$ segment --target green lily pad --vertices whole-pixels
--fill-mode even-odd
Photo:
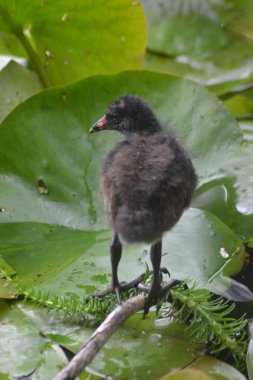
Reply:
[[[131,72],[109,77],[93,77],[64,88],[48,90],[30,99],[15,110],[2,124],[0,132],[0,173],[1,206],[4,210],[0,215],[0,220],[4,222],[25,221],[45,222],[79,228],[104,228],[104,214],[101,198],[98,192],[98,179],[104,156],[120,137],[115,133],[104,133],[94,136],[88,136],[88,130],[94,121],[103,114],[112,100],[123,93],[136,93],[149,101],[162,121],[171,125],[179,137],[192,152],[193,158],[198,174],[202,177],[219,174],[230,160],[241,139],[240,132],[233,118],[215,97],[201,86],[189,81],[159,74],[144,72]]]
[[[250,168],[248,168],[249,162],[249,156],[245,155],[244,154],[245,160],[242,166],[236,166],[240,169],[237,171],[238,179],[232,176],[222,177],[221,178],[208,181],[197,190],[193,203],[194,207],[207,210],[215,215],[229,227],[245,242],[252,238],[253,234],[253,216],[251,202],[251,186],[247,185],[251,177]],[[238,153],[241,154],[235,157],[235,161],[244,160],[240,156],[245,151],[245,147]],[[247,182],[240,182],[240,178],[239,175],[245,178]],[[248,197],[245,200],[243,195],[248,193]],[[243,188],[245,189],[241,191],[237,191]]]
[[[2,241],[1,252],[6,261],[16,269],[19,277],[19,284],[28,288],[36,288],[48,292],[52,295],[68,295],[73,294],[83,296],[100,286],[105,286],[109,281],[110,270],[108,250],[110,235],[107,231],[81,231],[59,226],[35,223],[11,223],[9,224],[0,224]]]
[[[223,48],[227,42],[227,36],[220,24],[219,13],[222,7],[220,4],[214,4],[210,1],[203,2],[199,1],[185,3],[180,1],[175,3],[173,0],[152,2],[152,0],[146,0],[143,2],[146,12],[149,26],[148,45],[150,49],[166,53],[170,55],[188,54],[192,52],[199,52]],[[201,35],[196,36],[200,29],[202,31]]]
[[[101,350],[101,354],[96,357],[92,363],[91,367],[96,370],[107,375],[115,374],[113,375],[119,379],[126,378],[136,379],[143,378],[143,374],[147,374],[148,378],[153,378],[162,374],[167,370],[173,367],[175,364],[180,367],[189,363],[197,356],[199,352],[198,347],[194,347],[186,336],[184,327],[178,326],[176,324],[163,321],[156,321],[154,313],[151,313],[149,317],[144,320],[141,312],[130,318],[112,337]],[[67,335],[74,343],[63,343],[63,346],[75,352],[80,349],[91,334],[91,329],[74,328],[69,322],[66,327],[68,332]],[[51,319],[51,325],[46,323],[43,329],[43,321],[41,318],[42,327],[42,331],[49,331],[54,328],[63,330],[63,323],[57,328]],[[156,354],[154,354],[154,345],[156,348]],[[157,366],[158,360],[160,364]]]
[[[9,380],[10,379],[8,375],[1,373],[0,374],[0,380]]]
[[[245,242],[252,240],[253,236],[253,174],[253,137],[253,125],[252,121],[240,122],[240,127],[243,133],[244,142],[238,146],[233,157],[227,165],[227,172],[231,174],[229,175],[203,181],[203,185],[197,190],[193,204],[196,207],[207,210],[213,213],[231,228]]]
[[[122,329],[118,330],[102,350],[101,355],[97,356],[92,364],[92,368],[109,375],[113,376],[118,379],[154,379],[158,378],[168,371],[172,370],[175,368],[181,368],[187,365],[199,355],[199,348],[193,346],[191,342],[186,338],[184,328],[177,326],[174,322],[165,326],[158,323],[154,324],[154,314],[144,321],[141,312],[129,319]]]
[[[33,72],[26,69],[20,65],[13,61],[11,61],[0,73],[0,85],[1,89],[0,96],[0,122],[19,104],[21,103],[29,97],[41,91],[43,87],[37,75]]]
[[[109,244],[111,235],[110,231],[80,231],[64,227],[35,223],[11,223],[9,224],[0,224],[0,240],[2,257],[17,271],[19,278],[18,283],[28,288],[34,288],[42,290],[46,293],[59,296],[66,295],[81,297],[90,293],[98,288],[102,289],[106,287],[110,280]],[[194,282],[200,287],[209,287],[221,271],[226,275],[232,275],[238,273],[243,263],[244,249],[241,242],[231,230],[211,214],[196,210],[187,211],[173,231],[166,234],[163,240],[163,254],[162,264],[169,269],[173,278]],[[123,255],[119,268],[120,280],[129,281],[145,271],[146,263],[151,267],[148,253],[149,245],[135,245],[133,246],[124,246]],[[225,290],[221,286],[221,291]]]
[[[46,85],[53,84],[61,84],[79,79],[83,77],[100,73],[114,73],[118,71],[137,68],[141,67],[146,41],[146,32],[144,15],[141,3],[127,0],[110,0],[103,4],[98,0],[92,1],[92,3],[75,0],[70,2],[66,0],[59,2],[50,3],[46,1],[36,1],[31,3],[26,0],[22,1],[0,1],[0,29],[1,33],[0,52],[4,54],[20,56],[31,60],[41,78]]]
[[[212,379],[219,380],[227,379],[232,380],[246,380],[246,377],[241,373],[233,367],[215,358],[207,356],[205,356],[197,359],[191,366],[191,368],[197,368],[205,371],[210,375]]]
[[[229,1],[224,0],[217,2],[210,0],[205,1],[199,0],[178,1],[168,0],[143,0],[148,27],[148,51],[156,54],[151,63],[147,61],[145,67],[162,72],[177,74],[174,70],[177,63],[188,65],[188,72],[184,76],[210,86],[215,86],[214,90],[218,93],[225,92],[234,86],[233,82],[242,83],[251,78],[253,73],[252,44],[252,19],[250,15],[252,11],[252,2],[248,0],[241,2],[235,0]],[[176,62],[173,68],[170,61],[173,57]]]
[[[1,334],[0,343],[1,356],[0,361],[2,372],[12,376],[19,376],[31,373],[33,370],[35,378],[52,379],[62,367],[68,363],[62,350],[55,345],[58,343],[73,353],[77,352],[85,343],[94,331],[90,328],[83,327],[81,323],[77,324],[75,320],[68,319],[59,313],[42,311],[37,307],[21,303],[10,308],[2,302],[0,315],[2,322],[0,329]],[[183,326],[177,326],[176,322],[155,319],[155,313],[150,313],[149,317],[144,320],[141,312],[129,319],[115,334],[102,349],[100,353],[91,364],[91,369],[103,375],[113,375],[118,379],[148,379],[157,378],[176,366],[180,368],[191,363],[199,354],[199,347],[193,346],[187,335]],[[11,358],[11,364],[4,365],[6,358]],[[8,345],[5,344],[8,335]]]
[[[233,115],[243,120],[238,124],[243,134],[243,142],[237,148],[232,158],[228,164],[226,171],[230,172],[230,176],[215,178],[210,180],[204,181],[203,185],[197,190],[193,204],[194,206],[208,210],[213,213],[218,217],[232,229],[246,242],[252,240],[253,236],[253,205],[252,201],[253,197],[253,153],[253,124],[251,118],[253,110],[253,91],[251,87],[243,89],[238,89],[238,94],[227,96],[224,102]]]
[[[229,108],[232,114],[238,117],[245,117],[252,115],[253,111],[253,104],[245,95],[239,94],[238,95],[234,95],[234,96],[225,101],[226,106]]]
[[[10,306],[5,303],[1,302],[0,307],[0,316],[1,320],[0,329],[0,352],[1,350],[0,363],[1,371],[3,375],[8,376],[7,379],[24,376],[34,373],[34,371],[44,374],[43,378],[46,379],[52,378],[58,369],[57,367],[59,364],[66,365],[67,361],[65,356],[62,351],[42,335],[40,330],[36,327],[28,313],[26,314],[20,309],[14,306]],[[51,363],[47,363],[50,359]]]
[[[212,178],[221,173],[225,175],[225,168],[241,141],[241,133],[232,117],[216,98],[202,87],[192,82],[168,76],[143,72],[129,72],[110,77],[93,77],[67,87],[48,90],[29,99],[16,108],[3,122],[0,129],[1,211],[1,254],[4,260],[16,270],[18,283],[29,289],[33,288],[59,296],[65,295],[78,298],[95,290],[105,288],[110,280],[109,244],[111,233],[107,228],[101,198],[98,191],[98,180],[104,156],[120,137],[113,133],[103,133],[92,136],[87,135],[90,125],[102,115],[111,101],[123,93],[135,93],[146,98],[152,105],[163,122],[170,123],[177,134],[192,151],[196,168],[202,179]],[[199,286],[211,286],[219,274],[230,275],[237,272],[243,263],[243,247],[241,241],[228,227],[212,214],[197,208],[186,212],[176,227],[165,235],[163,249],[163,265],[167,266],[173,277],[197,282]],[[133,377],[150,371],[151,377],[156,374],[162,375],[175,366],[183,366],[190,362],[194,354],[189,349],[188,341],[180,344],[182,337],[176,337],[176,343],[165,335],[161,337],[162,343],[158,348],[155,364],[151,360],[153,352],[152,330],[135,347],[131,329],[128,325],[116,341],[127,342],[125,350],[133,349],[132,354],[122,355],[115,342],[105,348],[103,361],[100,356],[95,364],[97,370],[110,369],[105,373],[116,372],[115,363],[110,360],[111,355],[118,352],[123,375],[131,363]],[[146,254],[147,246],[125,246],[119,270],[120,280],[131,279],[145,270],[145,264],[149,260]],[[62,331],[43,329],[52,343],[58,342],[74,350],[73,341],[81,342],[74,333],[66,334]],[[141,346],[147,348],[142,368],[136,353]],[[37,363],[24,360],[22,370],[30,370]],[[168,353],[166,346],[177,352],[176,356]],[[34,336],[29,336],[31,347]],[[173,359],[168,365],[168,355]],[[15,319],[8,324],[15,326]],[[218,287],[218,291],[224,291],[224,287]],[[37,340],[37,326],[34,333]],[[48,349],[53,350],[51,342]]]
[[[10,285],[12,284],[7,284],[5,278],[4,274],[6,273],[10,276],[11,276],[17,273],[16,272],[3,258],[0,254],[0,270],[1,268],[0,277],[0,298],[15,298],[17,294],[17,289]]]
[[[237,89],[252,82],[253,76],[253,60],[247,60],[244,65],[242,65],[238,68],[233,68],[229,69],[225,67],[223,68],[215,66],[206,59],[206,62],[201,63],[196,59],[185,57],[180,57],[166,56],[166,54],[161,54],[148,50],[145,56],[144,65],[145,70],[153,71],[165,74],[178,76],[189,79],[206,86],[209,90],[219,96],[223,96],[231,92],[237,91]]]
[[[170,124],[185,144],[192,152],[195,166],[203,181],[226,175],[227,166],[241,142],[241,133],[230,113],[221,104],[218,99],[201,86],[190,81],[148,72],[127,72],[112,76],[93,77],[65,87],[51,89],[32,97],[16,108],[3,122],[0,129],[0,179],[1,205],[0,244],[2,257],[17,272],[16,281],[23,286],[47,292],[53,296],[65,295],[78,298],[95,290],[105,288],[110,279],[109,245],[111,233],[107,228],[101,199],[98,189],[98,180],[104,156],[120,137],[114,133],[101,133],[90,137],[87,130],[105,111],[112,100],[123,93],[136,93],[149,101],[162,121]],[[163,265],[167,266],[173,277],[196,281],[198,286],[208,286],[220,274],[231,275],[239,271],[243,263],[244,248],[241,241],[228,226],[210,212],[200,209],[189,209],[184,215],[176,227],[165,235],[163,247]],[[94,369],[107,374],[116,374],[123,379],[131,367],[131,379],[138,378],[144,373],[152,378],[163,375],[176,366],[180,368],[189,364],[199,353],[184,336],[182,330],[176,332],[174,327],[167,328],[171,331],[158,330],[149,323],[145,326],[141,315],[136,315],[118,334],[104,349],[103,353],[94,362]],[[33,325],[31,343],[39,330],[43,333],[34,350],[40,349],[46,336],[49,341],[43,358],[38,354],[42,373],[44,361],[47,368],[51,366],[50,357],[55,341],[74,351],[83,345],[89,334],[88,330],[75,324],[75,328],[60,329],[42,326],[33,310],[26,313],[22,302],[17,302],[17,309],[25,318],[18,315],[7,321],[11,328],[16,326],[15,318]],[[144,271],[147,258],[145,245],[125,246],[119,270],[120,280],[127,280]],[[36,360],[28,362],[24,359],[21,372],[32,370]],[[60,354],[56,352],[55,363],[65,363]],[[141,348],[144,352],[138,357]]]
[[[102,115],[111,101],[122,93],[137,93],[150,101],[163,122],[170,123],[177,134],[192,151],[197,172],[203,177],[219,175],[230,160],[241,139],[240,132],[232,117],[216,98],[201,86],[189,81],[148,72],[130,72],[108,77],[93,77],[64,88],[52,89],[31,98],[20,106],[4,121],[0,130],[0,164],[1,176],[0,183],[2,207],[4,211],[0,215],[5,238],[2,247],[2,255],[17,271],[26,285],[35,286],[41,283],[48,290],[62,292],[57,283],[70,283],[61,289],[71,292],[87,292],[98,286],[106,285],[110,272],[108,253],[110,233],[105,231],[106,225],[101,197],[98,191],[99,172],[105,155],[120,137],[115,133],[103,133],[92,136],[87,135],[90,125]],[[240,240],[222,223],[210,214],[197,210],[186,213],[179,225],[166,235],[163,250],[168,253],[163,261],[176,278],[191,278],[203,286],[226,263],[219,251],[225,250],[229,259],[236,252],[240,253],[233,258],[234,269],[228,270],[229,274],[236,273],[243,263],[243,250]],[[134,265],[148,246],[129,246],[126,250],[121,267],[123,272],[122,279],[127,280],[131,272],[128,268],[136,268],[137,275],[144,270],[144,263],[140,268]],[[73,277],[71,273],[81,266],[82,270]],[[189,264],[184,267],[178,257]],[[80,261],[89,262],[88,269]],[[6,240],[6,236],[12,236],[11,240]],[[14,138],[18,145],[13,145]],[[34,222],[23,224],[19,222]],[[96,267],[89,269],[95,263]],[[27,261],[22,260],[26,255]]]
[[[199,358],[195,361],[187,368],[168,375],[161,378],[160,380],[246,380],[246,377],[237,370],[231,366],[212,357],[206,356]]]

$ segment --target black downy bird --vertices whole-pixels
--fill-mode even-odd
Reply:
[[[101,296],[115,290],[118,300],[120,291],[127,289],[135,283],[134,281],[128,284],[120,284],[117,274],[118,265],[121,259],[122,249],[121,240],[130,243],[143,242],[151,244],[150,256],[153,268],[153,280],[145,304],[144,315],[148,312],[150,306],[154,305],[163,293],[163,289],[160,282],[160,269],[162,246],[162,237],[164,233],[172,228],[178,221],[184,210],[189,207],[193,192],[196,186],[197,178],[189,155],[173,134],[163,127],[148,104],[139,97],[125,94],[111,104],[107,113],[90,128],[89,133],[107,130],[119,131],[126,138],[117,145],[108,155],[105,161],[100,181],[100,187],[104,200],[108,221],[114,232],[110,248],[110,252],[112,271],[112,282],[107,291],[96,293]]]

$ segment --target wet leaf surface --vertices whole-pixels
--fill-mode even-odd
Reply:
[[[145,72],[127,72],[115,76],[93,77],[66,87],[51,89],[29,99],[14,110],[3,122],[0,129],[0,169],[1,213],[0,236],[2,257],[17,273],[17,281],[28,289],[35,288],[57,296],[64,295],[79,298],[97,289],[104,289],[110,280],[109,245],[111,233],[108,229],[98,188],[99,175],[105,155],[120,137],[110,132],[93,136],[88,136],[88,129],[105,111],[112,100],[123,93],[136,93],[149,101],[162,121],[172,126],[178,136],[192,153],[195,166],[200,177],[200,186],[196,193],[194,208],[187,211],[174,229],[164,236],[162,264],[170,270],[172,277],[196,282],[199,287],[215,285],[217,293],[226,291],[231,285],[217,282],[220,276],[233,275],[241,269],[244,261],[244,249],[238,227],[239,215],[235,211],[237,201],[241,195],[241,187],[233,188],[242,173],[229,165],[241,148],[242,134],[230,113],[216,98],[201,86],[192,82],[165,75]],[[117,374],[117,378],[125,378],[132,367],[130,378],[152,378],[164,375],[172,368],[186,366],[199,354],[183,336],[183,331],[176,331],[174,327],[160,333],[152,324],[152,317],[144,321],[138,314],[108,344],[94,362],[94,369],[107,374]],[[35,365],[46,379],[45,371],[49,368],[56,369],[51,363],[50,354],[55,358],[55,366],[63,365],[65,359],[54,345],[58,343],[73,351],[77,350],[92,332],[77,323],[68,327],[57,320],[52,328],[50,318],[40,323],[41,311],[32,306],[27,309],[21,301],[16,305],[4,304],[2,318],[13,316],[7,321],[8,328],[16,329],[21,334],[18,320],[32,324],[31,336],[21,337],[39,350],[48,342],[45,349],[34,362],[24,358],[19,369],[17,360],[13,359],[16,368],[23,373],[32,371]],[[120,280],[127,280],[145,271],[146,262],[150,265],[147,253],[149,247],[145,245],[124,246],[124,252],[119,270]],[[224,189],[227,185],[237,193],[229,201],[233,211],[228,210]],[[252,216],[241,209],[241,217]],[[243,145],[239,160],[246,155]],[[7,373],[14,374],[15,370],[9,369]],[[251,236],[248,228],[244,235]]]
[[[101,4],[100,0],[84,2],[80,0],[74,0],[70,2],[66,0],[59,2],[35,1],[31,3],[27,0],[23,0],[22,4],[18,1],[0,1],[1,34],[0,49],[1,53],[27,58],[27,44],[31,45],[29,50],[34,49],[37,56],[32,63],[36,65],[37,60],[40,60],[42,66],[45,70],[51,84],[62,84],[75,81],[89,75],[113,73],[124,70],[141,68],[146,41],[146,32],[144,15],[141,3],[128,0],[110,0]],[[108,46],[110,51],[108,55]]]
[[[41,91],[43,87],[39,80],[38,76],[33,72],[26,69],[15,62],[11,61],[0,73],[0,85],[1,89],[0,96],[0,122],[18,105],[31,96]]]
[[[162,0],[155,1],[149,0],[143,0],[144,7],[148,25],[148,49],[151,57],[146,60],[145,68],[169,74],[180,75],[197,81],[212,87],[215,92],[219,94],[227,92],[235,86],[252,80],[253,69],[252,48],[252,2],[248,0],[241,2],[235,0],[229,1],[223,0],[218,2],[195,0],[184,1]]]

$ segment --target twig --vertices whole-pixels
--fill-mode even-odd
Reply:
[[[96,330],[88,341],[78,353],[74,357],[65,368],[62,369],[56,376],[53,380],[74,380],[85,368],[94,358],[99,351],[109,339],[121,324],[126,320],[132,315],[144,308],[145,298],[142,294],[129,299],[125,302],[120,305],[108,315],[108,316],[100,326]]]

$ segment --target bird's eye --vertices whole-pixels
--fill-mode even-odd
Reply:
[[[118,118],[117,115],[114,114],[110,112],[109,111],[106,115],[107,118],[115,122],[119,119]]]

